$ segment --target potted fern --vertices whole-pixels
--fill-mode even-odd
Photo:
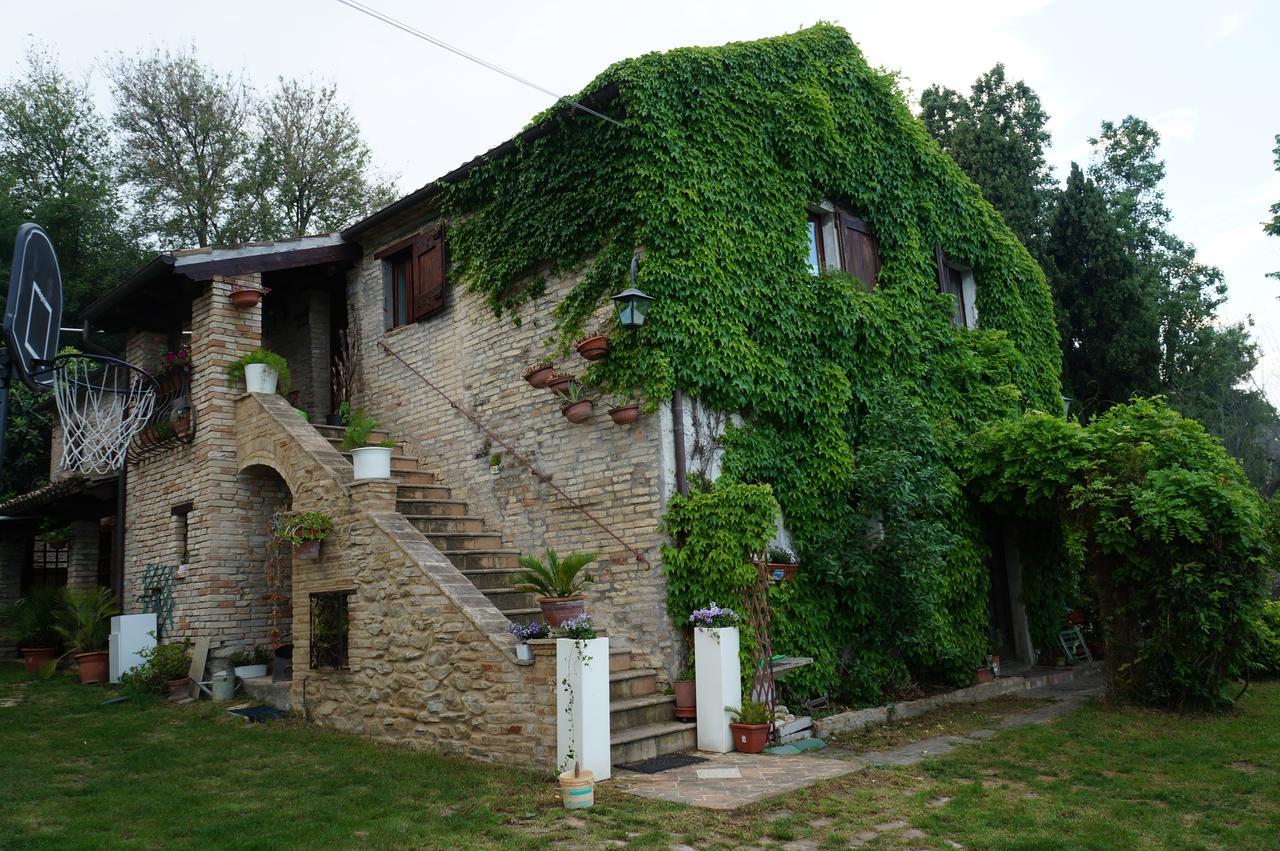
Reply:
[[[108,656],[107,648],[110,631],[110,620],[117,612],[116,602],[110,590],[105,588],[81,589],[69,588],[65,593],[65,604],[61,612],[56,629],[63,639],[70,653],[74,653],[80,681],[85,684],[101,682],[108,680]]]
[[[342,451],[352,453],[355,480],[390,478],[391,472],[391,455],[396,442],[389,438],[375,442],[371,442],[371,436],[380,424],[369,416],[364,407],[358,407],[350,412],[348,423],[341,444]]]
[[[554,549],[547,547],[544,560],[532,555],[521,556],[518,561],[522,571],[513,578],[516,590],[540,594],[538,602],[545,620],[550,627],[558,627],[565,622],[583,614],[585,597],[583,593],[586,584],[595,580],[581,571],[597,559],[598,554],[594,552],[579,552],[560,558]]]
[[[234,386],[237,381],[243,379],[248,393],[274,394],[278,392],[287,393],[291,383],[291,377],[287,363],[283,357],[260,347],[231,363],[226,368],[227,382],[228,386]]]

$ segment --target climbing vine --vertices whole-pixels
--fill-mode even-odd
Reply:
[[[459,182],[442,186],[454,270],[500,314],[519,322],[528,300],[544,293],[550,276],[571,275],[574,284],[556,308],[550,342],[563,350],[626,280],[631,255],[640,250],[639,286],[655,298],[643,329],[611,337],[610,358],[592,366],[587,379],[611,390],[640,389],[651,408],[678,386],[714,409],[742,413],[742,423],[723,436],[725,482],[770,483],[804,565],[797,581],[773,593],[774,649],[818,660],[785,682],[802,695],[833,691],[853,700],[874,700],[882,689],[913,675],[967,679],[987,648],[987,546],[980,515],[961,490],[954,463],[966,440],[987,423],[1032,409],[1060,409],[1059,349],[1050,296],[1040,269],[973,185],[912,117],[890,76],[871,69],[843,29],[822,24],[790,35],[754,42],[653,54],[612,65],[582,94],[625,126],[562,109],[538,117],[553,131],[529,136],[511,155],[481,163]],[[883,261],[874,292],[842,273],[812,275],[807,266],[807,206],[829,199],[851,208],[870,225]],[[934,247],[974,271],[981,331],[954,328],[950,298],[938,292]],[[672,615],[712,598],[692,599],[686,579],[668,570]],[[667,526],[682,527],[686,505],[677,502]],[[688,559],[668,548],[668,569]],[[741,520],[754,530],[755,512],[745,507]]]

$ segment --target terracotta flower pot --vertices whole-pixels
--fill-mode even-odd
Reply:
[[[81,684],[91,684],[107,681],[109,674],[109,653],[105,651],[96,651],[74,655]]]
[[[553,366],[546,364],[540,364],[529,368],[524,374],[524,378],[529,385],[537,389],[541,389],[546,387],[555,374]]]
[[[570,403],[562,408],[562,413],[571,423],[580,424],[591,418],[593,412],[594,404],[590,399]]]
[[[232,304],[239,309],[245,309],[254,307],[260,302],[262,295],[261,291],[250,289],[243,289],[241,290],[233,290],[230,296]]]
[[[33,648],[21,648],[21,652],[24,658],[25,672],[34,674],[39,672],[49,661],[53,659],[55,652],[55,648],[49,647],[37,647]]]
[[[736,750],[743,753],[762,753],[767,743],[770,728],[770,724],[743,724],[731,722],[729,725]]]
[[[589,361],[597,361],[606,357],[609,350],[608,338],[604,335],[595,335],[576,342],[576,348],[580,356]]]
[[[618,407],[611,408],[608,413],[613,422],[618,425],[625,425],[633,423],[637,420],[640,414],[640,409],[638,404],[630,404]]]
[[[59,551],[66,549],[68,546],[69,541],[66,539],[47,540],[47,546],[51,549]]]
[[[182,678],[166,681],[166,687],[168,694],[168,699],[172,701],[179,701],[188,697],[190,693],[189,677],[182,677]]]
[[[563,396],[567,395],[570,384],[573,383],[573,377],[569,375],[554,375],[548,379],[545,386],[557,394]]]
[[[768,563],[767,566],[769,577],[772,581],[778,582],[791,581],[795,576],[799,565],[792,563]]]
[[[678,680],[673,683],[675,695],[675,715],[678,720],[688,721],[696,718],[696,680]]]
[[[294,554],[295,558],[306,560],[315,560],[319,558],[321,545],[322,542],[318,540],[308,540],[295,545],[294,550]]]
[[[571,597],[559,598],[547,597],[539,598],[538,602],[545,620],[550,627],[559,627],[563,622],[583,614],[585,610],[585,597],[581,595]]]
[[[180,438],[185,438],[190,434],[191,428],[191,416],[189,412],[174,419],[172,422],[174,433]]]
[[[180,391],[182,386],[182,374],[180,370],[176,369],[172,369],[160,376],[157,380],[159,395],[173,395]]]
[[[975,676],[977,683],[985,683],[993,681],[993,676],[990,668],[985,666],[976,669]]]

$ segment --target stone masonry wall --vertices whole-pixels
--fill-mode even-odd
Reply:
[[[433,223],[418,213],[365,238],[363,259],[349,277],[348,298],[357,372],[356,397],[431,470],[495,530],[501,533],[506,544],[527,553],[541,553],[548,545],[561,553],[590,549],[601,553],[586,605],[598,625],[629,644],[650,665],[673,672],[677,636],[666,615],[665,588],[658,563],[662,536],[656,530],[662,512],[660,431],[656,416],[644,416],[632,426],[615,426],[600,403],[588,424],[572,425],[562,415],[550,391],[532,389],[522,378],[523,369],[548,354],[543,342],[551,328],[551,311],[575,281],[571,275],[550,281],[545,294],[521,310],[519,328],[508,318],[496,319],[483,299],[467,291],[463,282],[450,279],[446,310],[423,322],[384,331],[383,263],[372,256],[379,249]],[[646,566],[522,466],[410,372],[377,347],[382,341],[529,459],[618,536],[649,558]],[[574,353],[557,364],[561,370],[581,374],[587,363]],[[504,453],[499,468],[490,468],[494,453]],[[596,320],[610,316],[611,306],[605,305]]]
[[[554,658],[533,666],[516,663],[513,639],[504,633],[505,619],[408,521],[395,512],[395,484],[379,480],[351,483],[351,465],[278,397],[246,396],[238,401],[239,466],[246,471],[270,467],[280,474],[296,497],[296,511],[324,511],[336,521],[316,560],[295,560],[293,571],[293,616],[294,666],[290,703],[313,721],[372,738],[489,761],[551,767],[554,758],[555,726]],[[349,591],[349,671],[310,670],[310,594]]]

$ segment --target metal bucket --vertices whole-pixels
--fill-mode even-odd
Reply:
[[[230,700],[242,683],[235,675],[233,671],[222,671],[212,674],[211,685],[212,699],[216,701],[223,701]]]

